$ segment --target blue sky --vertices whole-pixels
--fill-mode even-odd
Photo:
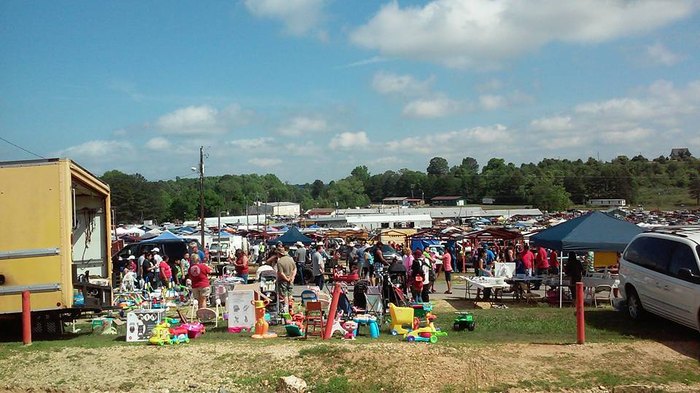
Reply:
[[[425,170],[431,157],[443,156],[454,166],[470,155],[483,165],[493,156],[518,164],[549,158],[611,159],[618,155],[667,156],[673,147],[686,147],[700,156],[700,2],[677,0],[592,1],[516,0],[355,1],[329,0],[236,0],[232,1],[0,1],[0,136],[43,157],[68,156],[98,175],[109,169],[142,174],[151,180],[191,176],[190,167],[197,164],[199,145],[206,147],[205,174],[273,173],[291,184],[343,178],[357,165],[365,165],[374,173],[404,168]],[[0,160],[37,158],[0,140]]]

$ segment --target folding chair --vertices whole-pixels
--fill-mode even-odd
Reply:
[[[383,304],[381,292],[381,287],[377,286],[369,286],[367,292],[365,295],[367,304],[366,311],[368,313],[376,316],[380,324],[383,323],[384,306]]]
[[[609,301],[609,302],[612,307],[613,303],[612,294],[613,290],[611,285],[599,285],[594,288],[592,296],[594,305],[596,307],[598,307],[597,300],[599,300],[597,294],[603,292],[607,292],[607,297],[603,298],[600,299]]]
[[[323,315],[322,306],[321,301],[307,301],[305,308],[305,331],[304,336],[306,339],[310,335],[314,335],[322,337],[323,333],[325,329],[325,323]]]

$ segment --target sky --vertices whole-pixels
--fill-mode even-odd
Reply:
[[[67,156],[97,175],[113,169],[158,181],[198,175],[190,169],[198,164],[200,146],[205,147],[205,175],[272,173],[291,184],[344,179],[358,164],[368,166],[371,175],[404,168],[425,171],[432,156],[446,157],[450,165],[459,165],[464,157],[474,157],[483,166],[493,156],[518,165],[548,158],[610,160],[620,155],[668,156],[672,147],[685,147],[700,157],[700,0],[436,0],[430,1],[352,0],[66,1],[0,1],[0,161]]]

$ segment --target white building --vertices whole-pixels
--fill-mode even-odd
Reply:
[[[269,203],[261,203],[250,206],[248,209],[248,214],[265,214],[273,216],[296,217],[301,214],[301,208],[299,203],[287,202],[273,202]]]
[[[397,215],[390,215],[377,214],[373,215],[368,215],[354,216],[348,215],[346,218],[348,223],[365,229],[370,230],[381,228],[428,228],[432,227],[432,219],[430,215],[426,214],[406,215],[407,214]]]
[[[626,200],[619,198],[608,198],[604,199],[590,199],[587,204],[591,206],[610,207],[619,207],[626,206]]]

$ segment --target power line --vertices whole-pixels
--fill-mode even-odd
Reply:
[[[42,156],[32,152],[14,143],[13,143],[2,137],[0,137],[0,141],[1,140],[11,145],[28,153],[35,156],[40,158],[44,159],[46,158]]]

